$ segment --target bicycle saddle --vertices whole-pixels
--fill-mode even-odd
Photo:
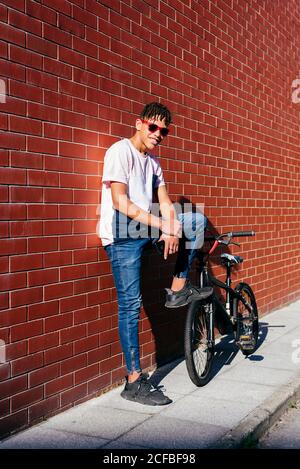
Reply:
[[[220,256],[224,263],[228,263],[235,264],[241,263],[243,262],[243,258],[239,256],[232,255],[227,253],[222,253],[221,256]]]

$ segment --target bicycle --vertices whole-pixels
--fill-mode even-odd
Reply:
[[[258,338],[258,314],[255,296],[251,288],[247,283],[241,282],[235,288],[231,288],[231,273],[233,265],[240,264],[244,261],[241,257],[225,253],[220,256],[222,264],[226,267],[226,281],[222,282],[216,278],[209,272],[208,263],[211,255],[219,245],[227,246],[231,244],[240,245],[232,240],[232,238],[254,236],[256,232],[250,231],[224,233],[218,236],[205,236],[205,242],[214,243],[207,252],[199,250],[198,255],[199,262],[198,271],[199,287],[213,286],[213,294],[205,300],[195,301],[190,304],[187,314],[185,325],[184,342],[185,359],[189,377],[196,386],[204,386],[210,381],[212,365],[214,356],[215,338],[214,332],[216,311],[219,317],[226,321],[228,327],[226,333],[234,333],[235,342],[245,356],[252,354],[256,349]],[[217,287],[225,292],[225,300],[219,298],[216,292]]]

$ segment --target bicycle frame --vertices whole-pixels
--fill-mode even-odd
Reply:
[[[238,319],[232,316],[232,308],[231,306],[234,298],[239,299],[251,314],[252,308],[241,294],[236,290],[231,287],[232,281],[231,276],[231,272],[232,266],[229,264],[225,265],[226,269],[226,281],[224,282],[220,280],[215,277],[209,272],[208,264],[209,254],[203,259],[199,259],[199,266],[198,270],[199,274],[199,287],[208,286],[218,287],[226,292],[225,299],[225,304],[219,299],[214,291],[212,296],[215,303],[219,309],[226,317],[230,319],[232,325],[234,326],[237,320]]]

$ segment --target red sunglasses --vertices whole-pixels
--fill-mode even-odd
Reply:
[[[142,122],[146,124],[148,124],[148,130],[152,133],[157,132],[155,131],[159,130],[162,137],[166,137],[168,135],[169,131],[170,130],[166,127],[161,127],[156,124],[152,123],[147,120],[141,119]]]

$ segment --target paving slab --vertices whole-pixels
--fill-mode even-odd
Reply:
[[[66,416],[62,413],[50,419],[43,424],[44,428],[49,428],[66,431],[70,430],[79,435],[99,437],[106,439],[114,439],[125,433],[140,423],[149,418],[148,414],[111,408],[98,407],[86,408],[83,406],[79,406],[81,407],[75,408],[73,412]]]
[[[214,441],[216,437],[221,437],[228,428],[210,424],[206,424],[188,421],[175,418],[169,418],[164,414],[160,414],[153,417],[132,430],[118,440],[120,444],[123,448],[127,448],[128,443],[132,446],[139,445],[148,448],[177,449],[183,449],[206,448]],[[105,447],[108,448],[110,444]]]
[[[78,439],[78,434],[54,429],[37,426],[24,431],[12,437],[1,443],[1,449],[99,449],[109,442],[109,440],[81,435]]]

